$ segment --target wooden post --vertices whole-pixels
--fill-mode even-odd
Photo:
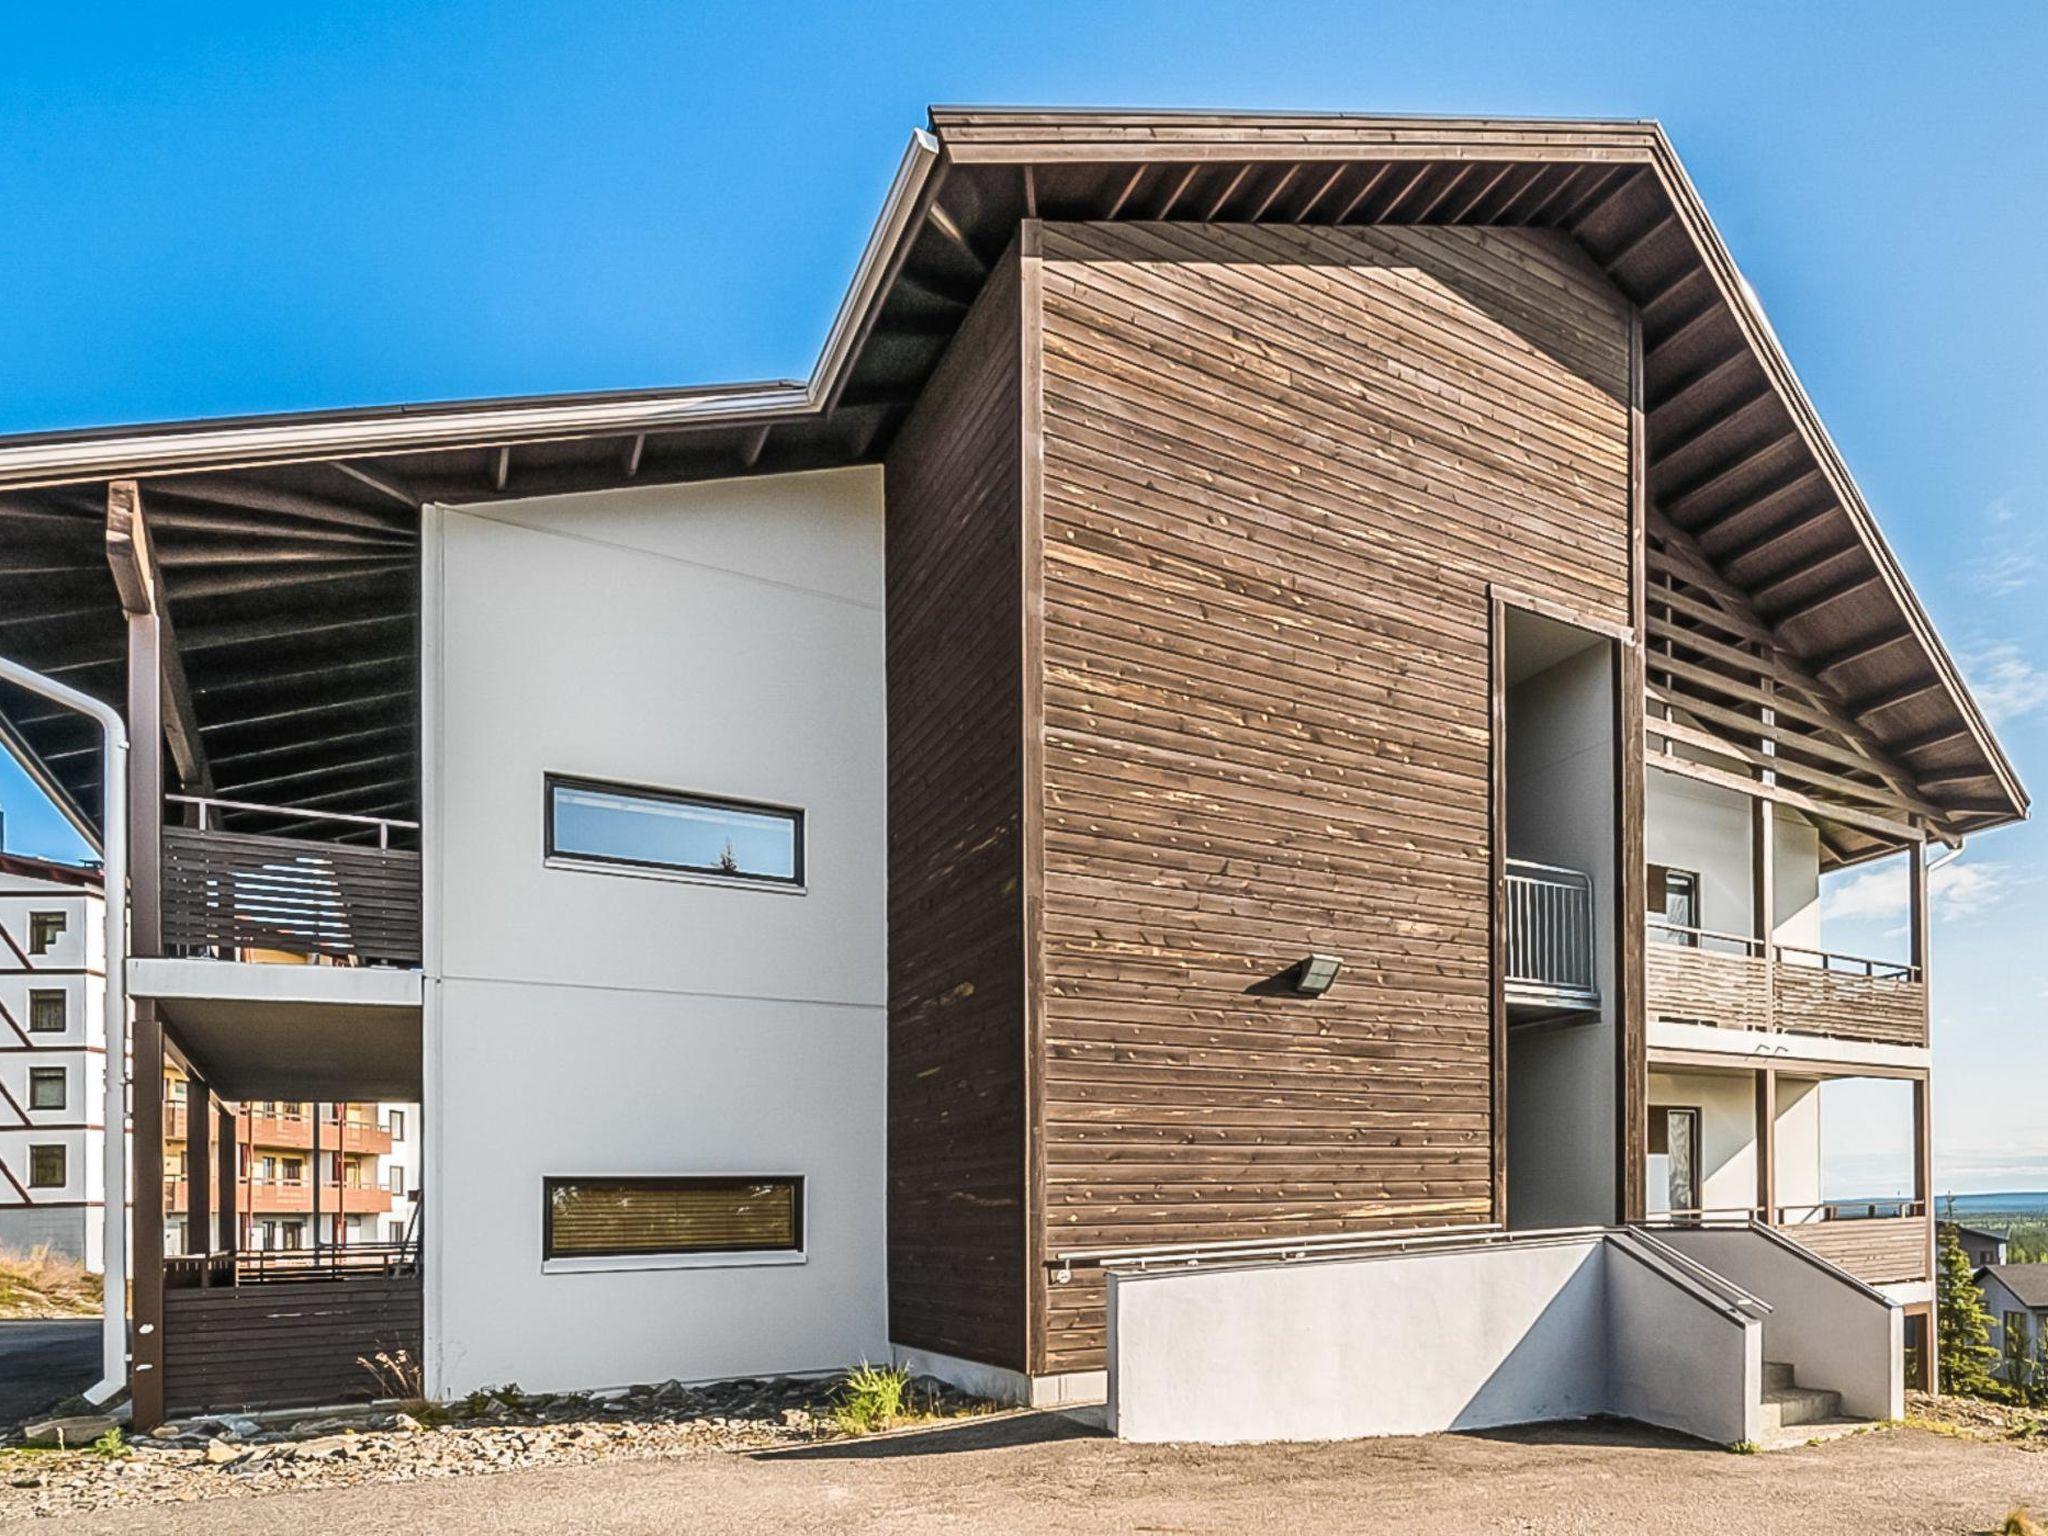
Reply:
[[[1776,1026],[1775,1005],[1775,802],[1759,796],[1750,799],[1751,817],[1752,929],[1762,970],[1765,1019],[1770,1026]]]
[[[218,1105],[216,1126],[218,1213],[218,1231],[216,1242],[217,1250],[233,1255],[239,1249],[239,1178],[238,1119],[230,1107],[223,1103]]]
[[[1762,1208],[1764,1222],[1768,1225],[1778,1225],[1776,1194],[1776,1121],[1777,1117],[1776,1070],[1766,1066],[1756,1073],[1756,1134],[1757,1202]]]
[[[1924,843],[1917,843],[1908,848],[1910,892],[1909,899],[1910,961],[1923,984],[1929,979],[1927,972],[1930,942],[1929,886]]]
[[[1938,1274],[1938,1248],[1932,1188],[1931,1123],[1931,1079],[1923,1073],[1913,1081],[1913,1131],[1915,1142],[1915,1190],[1923,1209],[1927,1232],[1927,1275],[1931,1294],[1936,1285]],[[1930,1300],[1925,1351],[1927,1358],[1928,1392],[1939,1392],[1939,1364],[1935,1345],[1939,1302]],[[1916,880],[1916,886],[1924,884],[1924,874]],[[1914,862],[1920,863],[1917,850]]]
[[[317,1100],[311,1102],[311,1136],[310,1175],[311,1205],[310,1209],[311,1247],[316,1259],[321,1245],[319,1224],[321,1215],[321,1138],[320,1133],[322,1104]]]
[[[195,1075],[188,1075],[186,1103],[186,1171],[187,1201],[185,1243],[188,1253],[203,1254],[212,1251],[213,1205],[212,1187],[214,1167],[212,1136],[214,1113],[210,1084]]]
[[[1644,1221],[1647,1209],[1648,1097],[1646,965],[1645,720],[1647,617],[1648,449],[1641,311],[1631,307],[1629,321],[1629,443],[1630,635],[1616,650],[1615,686],[1616,772],[1615,997],[1617,1216],[1623,1223]]]
[[[165,1053],[161,1023],[153,1000],[141,999],[134,1003],[131,1093],[134,1188],[132,1263],[131,1403],[133,1428],[146,1431],[163,1422],[164,1208],[163,1114]],[[162,954],[160,817],[162,813],[161,629],[154,611],[129,614],[127,720],[132,746],[128,790],[130,851],[131,955],[147,959]],[[119,786],[107,786],[107,795],[120,793]]]

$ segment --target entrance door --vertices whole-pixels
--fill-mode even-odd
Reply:
[[[1647,1203],[1650,1214],[1694,1213],[1701,1209],[1700,1110],[1692,1107],[1652,1106],[1649,1113],[1648,1180]]]

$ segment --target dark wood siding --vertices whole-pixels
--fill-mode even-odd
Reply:
[[[1630,622],[1628,307],[1562,237],[1475,229],[1330,229],[1048,224],[1041,229],[1044,582],[1043,1249],[1062,1250],[1489,1220],[1495,1178],[1489,1007],[1489,584],[1619,625]],[[1100,1284],[1086,1271],[1049,1288],[1037,1371],[1096,1369],[1104,1361]],[[1250,992],[1314,949],[1343,956],[1345,975],[1321,1001]]]
[[[1026,1366],[1027,1273],[1022,798],[1021,446],[1019,288],[1014,255],[994,273],[891,451],[885,467],[889,769],[889,1283],[893,1340],[1020,1370]]]
[[[164,1400],[168,1413],[335,1404],[375,1397],[378,1383],[358,1358],[404,1351],[415,1361],[423,1359],[422,1282],[417,1276],[391,1279],[362,1278],[165,1291]]]

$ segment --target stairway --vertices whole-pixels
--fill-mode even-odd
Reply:
[[[1762,1427],[1768,1442],[1799,1426],[1841,1423],[1840,1396],[1836,1391],[1800,1386],[1795,1382],[1794,1367],[1790,1363],[1766,1361],[1763,1367]]]

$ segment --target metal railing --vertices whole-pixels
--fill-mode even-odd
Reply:
[[[208,1288],[312,1280],[407,1277],[420,1274],[420,1248],[416,1238],[400,1243],[363,1242],[295,1249],[262,1249],[169,1256],[164,1260],[166,1285],[178,1289]]]
[[[1589,998],[1597,996],[1593,888],[1590,876],[1580,871],[1510,858],[1506,867],[1506,981],[1510,986],[1542,988]]]
[[[421,894],[419,853],[389,846],[394,831],[416,831],[418,823],[191,796],[168,796],[170,802],[196,807],[196,826],[165,825],[162,832],[163,931],[171,953],[241,958],[248,952],[267,950],[337,963],[417,966],[421,959]],[[377,847],[226,829],[214,825],[222,811],[276,818],[290,831],[316,825],[338,825],[377,835]]]

